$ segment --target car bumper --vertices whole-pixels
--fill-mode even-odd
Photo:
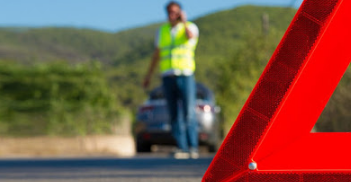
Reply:
[[[176,142],[174,138],[170,132],[142,132],[137,135],[138,139],[149,143],[151,144],[162,145],[176,145]],[[203,132],[199,132],[198,138],[199,140],[199,145],[208,145],[212,140],[212,135],[211,133]]]

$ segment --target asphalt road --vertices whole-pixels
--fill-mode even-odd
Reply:
[[[117,159],[115,158],[88,158],[66,159],[4,159],[0,160],[0,182],[66,182],[70,181],[79,182],[146,182],[152,181],[157,182],[184,182],[193,182],[201,181],[202,177],[213,158],[213,155],[202,156],[198,159],[177,160],[164,155],[164,156],[158,154],[154,155],[142,155],[132,158]]]

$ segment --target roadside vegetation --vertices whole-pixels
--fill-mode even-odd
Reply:
[[[7,61],[8,62],[0,62],[0,135],[21,136],[36,136],[41,135],[58,136],[70,136],[112,133],[113,126],[117,125],[118,118],[124,114],[122,108],[116,100],[116,94],[110,90],[105,77],[98,62],[78,64],[73,66],[63,62],[47,63],[40,63],[28,66]]]
[[[116,33],[109,33],[86,29],[62,28],[0,28],[0,135],[7,136],[65,135],[70,136],[112,133],[115,126],[123,115],[133,116],[139,106],[147,96],[146,92],[141,87],[141,83],[152,55],[154,34],[159,24],[137,28]],[[296,12],[297,9],[272,7],[245,6],[212,14],[194,20],[200,30],[200,39],[196,54],[197,66],[196,79],[206,85],[214,91],[218,103],[222,110],[221,114],[224,130],[228,131],[267,63]],[[349,70],[316,126],[316,131],[351,131],[347,109],[351,98],[348,92],[350,86],[351,74]],[[269,15],[269,30],[267,34],[263,33],[261,20],[263,14]],[[159,85],[159,78],[156,72],[152,81],[151,88]]]

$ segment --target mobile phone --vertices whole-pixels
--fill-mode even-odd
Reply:
[[[181,21],[181,17],[180,12],[177,19],[177,20]]]
[[[183,16],[181,15],[185,13],[181,10],[178,15],[178,16],[177,20],[181,21],[182,20],[181,16]]]

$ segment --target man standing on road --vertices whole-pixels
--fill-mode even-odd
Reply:
[[[155,42],[156,46],[149,69],[143,83],[144,88],[148,87],[150,79],[156,65],[159,63],[162,77],[162,84],[170,116],[172,129],[172,134],[177,143],[178,149],[174,154],[174,158],[198,158],[198,135],[195,109],[196,95],[196,85],[194,77],[195,65],[194,55],[196,46],[198,41],[199,30],[195,24],[186,20],[186,14],[181,10],[181,6],[178,2],[171,1],[166,7],[168,15],[168,22],[160,27],[156,35]]]

